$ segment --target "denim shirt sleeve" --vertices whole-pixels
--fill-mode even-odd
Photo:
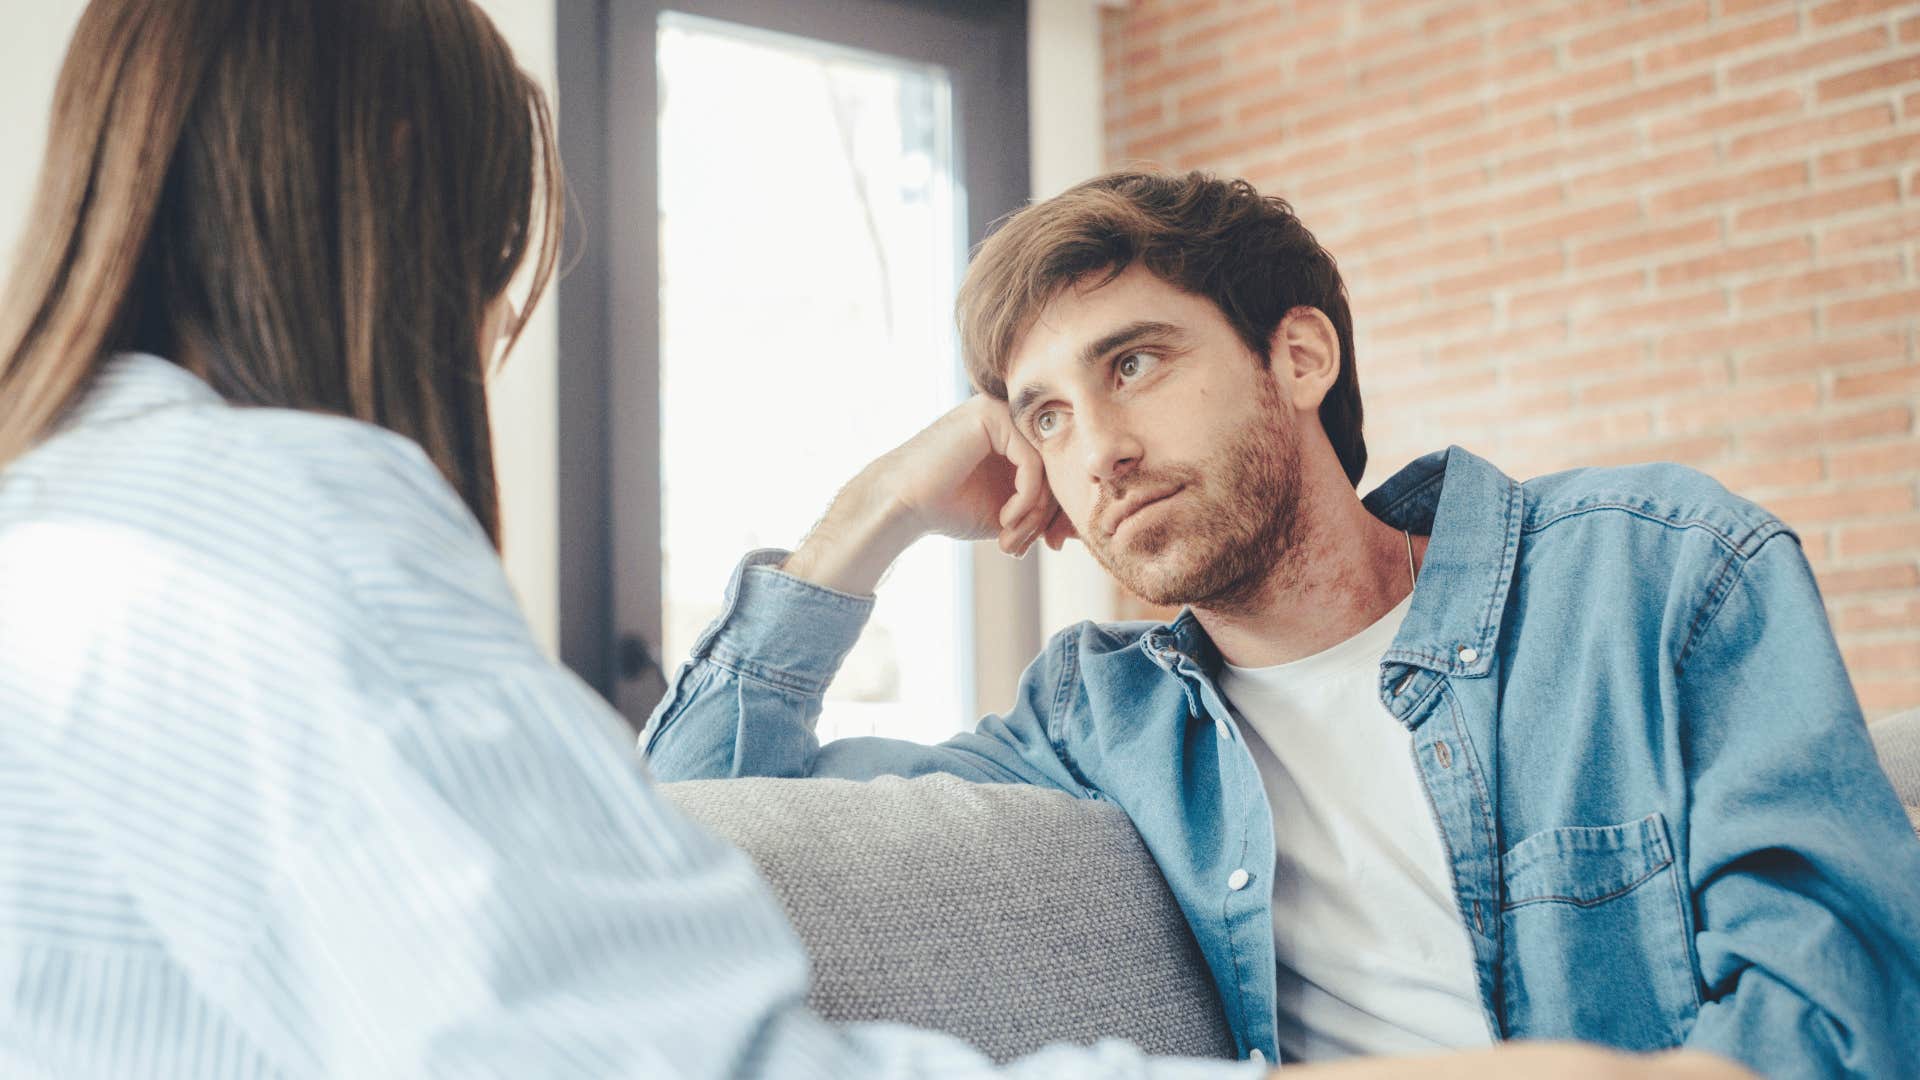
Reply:
[[[1729,566],[1730,584],[1708,601],[1719,607],[1702,613],[1680,659],[1681,748],[1691,765],[1692,809],[1687,861],[1697,922],[1695,939],[1704,1003],[1686,1043],[1737,1060],[1769,1077],[1904,1076],[1920,1058],[1920,843],[1879,766],[1807,563],[1790,532],[1764,541],[1743,565]]]
[[[721,616],[701,636],[642,733],[640,745],[656,778],[667,781],[747,776],[867,778],[943,773],[978,782],[1027,783],[1058,788],[1080,797],[1090,794],[1065,764],[1050,727],[1057,686],[1067,668],[1060,660],[1060,650],[1071,647],[1067,637],[1058,637],[1023,673],[1015,704],[1006,714],[983,717],[976,729],[934,745],[877,737],[845,738],[822,746],[814,733],[825,690],[858,637],[872,609],[873,599],[835,591],[778,571],[787,551],[765,550],[750,553],[736,569]]]

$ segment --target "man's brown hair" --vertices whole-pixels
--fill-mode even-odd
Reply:
[[[559,239],[562,179],[548,103],[486,16],[467,0],[93,0],[79,21],[59,79],[34,211],[0,307],[0,468],[33,447],[87,391],[107,354],[140,349],[177,359],[190,344],[204,353],[202,376],[229,402],[336,413],[379,425],[417,441],[498,544],[499,516],[480,333],[487,311],[526,262],[532,307],[553,272]]]
[[[1103,285],[1137,263],[1171,286],[1213,302],[1251,352],[1270,364],[1269,340],[1285,314],[1298,307],[1318,308],[1334,324],[1341,352],[1339,374],[1319,410],[1320,421],[1350,481],[1357,486],[1367,464],[1349,306],[1337,265],[1282,198],[1261,195],[1243,180],[1221,180],[1200,172],[1177,175],[1132,171],[1104,175],[1014,214],[980,246],[958,295],[957,315],[967,371],[976,389],[1004,400],[1011,350],[1043,308],[1066,289]]]

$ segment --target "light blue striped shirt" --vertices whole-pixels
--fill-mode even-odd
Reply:
[[[229,407],[192,374],[156,356],[118,356],[58,434],[0,475],[0,1077],[857,1077],[1001,1075],[973,1050],[945,1036],[887,1025],[831,1027],[805,1011],[806,958],[748,860],[681,818],[650,789],[616,715],[534,645],[484,534],[415,444],[366,424],[308,413]],[[1033,1077],[1250,1077],[1249,1065],[1149,1060],[1122,1043],[1044,1050],[1003,1074]]]

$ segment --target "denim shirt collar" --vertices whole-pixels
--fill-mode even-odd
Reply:
[[[1487,461],[1456,445],[1415,460],[1363,499],[1363,506],[1388,525],[1431,537],[1407,618],[1382,664],[1383,699],[1407,681],[1410,668],[1453,677],[1478,678],[1490,672],[1518,552],[1524,509],[1522,486]],[[1218,652],[1190,607],[1171,621],[1145,631],[1140,643],[1154,661],[1170,671],[1182,654],[1207,672],[1218,669]]]

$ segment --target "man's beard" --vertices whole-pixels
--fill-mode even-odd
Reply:
[[[1221,612],[1246,611],[1257,605],[1267,584],[1281,571],[1296,542],[1301,467],[1297,428],[1269,380],[1258,380],[1259,413],[1225,448],[1201,465],[1135,470],[1113,485],[1102,485],[1089,523],[1103,522],[1110,507],[1133,491],[1156,491],[1181,487],[1176,511],[1157,521],[1135,524],[1124,544],[1099,533],[1087,549],[1123,586],[1150,603],[1163,606],[1190,605]]]

